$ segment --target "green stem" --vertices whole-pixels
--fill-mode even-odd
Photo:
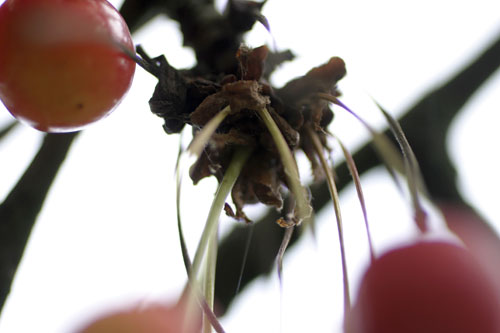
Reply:
[[[341,255],[341,260],[343,277],[344,293],[344,316],[347,314],[351,307],[350,296],[350,292],[345,249],[345,244],[343,234],[343,227],[340,206],[340,201],[336,185],[334,181],[334,176],[331,169],[323,155],[323,147],[317,135],[312,129],[308,128],[308,133],[311,138],[314,148],[326,175],[326,180],[332,200],[337,222],[338,233]]]
[[[209,213],[204,230],[197,248],[193,262],[191,274],[193,278],[198,274],[201,262],[203,258],[210,237],[217,231],[218,221],[226,199],[241,171],[247,159],[250,154],[250,150],[245,148],[241,148],[236,150],[228,168],[225,173],[224,177],[217,191],[211,207]]]
[[[210,309],[214,309],[215,289],[216,265],[217,257],[217,253],[218,241],[217,232],[215,232],[209,240],[208,244],[206,265],[205,269],[204,284],[204,293],[205,299]],[[204,320],[203,332],[208,333],[212,333],[212,323],[208,320]]]
[[[213,308],[213,298],[215,282],[215,271],[216,261],[217,233],[219,218],[226,200],[250,154],[251,150],[247,148],[238,148],[235,151],[231,161],[218,188],[208,215],[206,223],[193,260],[192,268],[190,274],[190,280],[193,286],[193,290],[197,290],[197,278],[203,258],[207,256],[207,265],[205,271],[205,275],[202,279],[205,283],[204,293],[210,308]],[[210,332],[211,328],[209,328],[203,332]]]
[[[352,156],[344,144],[337,136],[333,135],[333,136],[337,141],[341,148],[344,156],[346,164],[351,174],[353,182],[355,186],[359,202],[361,207],[364,220],[367,237],[369,247],[370,259],[372,263],[375,259],[375,253],[373,243],[369,226],[368,218],[364,196],[363,191],[361,185],[359,173],[357,169],[356,164]]]
[[[290,149],[276,123],[272,118],[267,109],[260,109],[258,112],[269,131],[274,141],[283,164],[284,170],[288,178],[290,189],[294,196],[297,204],[297,212],[296,217],[298,218],[297,225],[304,219],[310,216],[312,212],[312,209],[306,196],[306,192],[303,186],[301,185],[298,170],[294,158]]]

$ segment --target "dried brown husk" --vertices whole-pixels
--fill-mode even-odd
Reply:
[[[304,75],[291,81],[279,90],[272,89],[262,77],[268,52],[267,46],[253,49],[242,46],[236,56],[239,63],[239,73],[223,76],[219,81],[212,84],[200,80],[189,81],[189,88],[204,88],[196,97],[202,96],[208,91],[213,92],[204,97],[189,115],[188,121],[196,131],[202,128],[222,110],[229,107],[230,111],[207,142],[203,152],[190,170],[190,176],[195,184],[205,177],[214,176],[221,181],[234,150],[244,146],[252,148],[252,153],[232,191],[232,199],[236,209],[233,217],[249,222],[243,208],[248,204],[261,203],[281,209],[283,205],[282,191],[288,186],[283,166],[276,144],[256,111],[266,110],[276,124],[290,150],[302,149],[311,162],[312,171],[316,180],[324,176],[306,129],[311,128],[319,139],[325,150],[329,150],[326,138],[326,128],[333,119],[333,113],[326,101],[316,98],[314,94],[321,92],[339,96],[336,84],[346,74],[344,61],[337,57],[333,57],[325,64],[314,68]]]

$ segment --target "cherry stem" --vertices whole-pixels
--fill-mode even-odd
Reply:
[[[340,246],[344,291],[344,317],[351,307],[348,275],[345,248],[345,244],[343,234],[343,229],[338,192],[334,181],[334,177],[331,169],[323,155],[323,147],[316,133],[309,127],[307,127],[307,132],[310,137],[319,160],[326,175],[326,179],[332,200],[336,217],[339,241]]]

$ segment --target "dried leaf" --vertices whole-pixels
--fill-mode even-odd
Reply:
[[[313,68],[305,75],[290,81],[282,88],[277,91],[278,96],[287,103],[293,105],[309,104],[311,95],[321,92],[336,95],[336,91],[335,84],[346,75],[345,62],[340,57],[332,57],[326,64]]]
[[[214,133],[211,138],[211,142],[213,142],[216,146],[233,145],[253,147],[256,145],[255,138],[250,135],[246,134],[243,132],[234,128],[231,128],[228,133]]]
[[[174,67],[170,66],[165,57],[159,57],[154,60],[158,65],[159,69],[159,81],[149,102],[150,108],[153,113],[165,120],[164,130],[169,134],[180,132],[183,128],[189,115],[184,112],[185,108],[187,92],[187,83],[183,76]]]
[[[285,51],[274,52],[270,52],[267,57],[266,60],[266,64],[265,62],[263,77],[267,79],[271,76],[271,75],[276,69],[279,66],[284,62],[293,60],[295,56],[294,55],[290,50],[283,50]]]
[[[221,92],[210,95],[205,98],[201,104],[190,114],[190,120],[193,125],[202,128],[222,110],[229,105]]]
[[[262,95],[262,85],[256,81],[250,80],[245,81],[241,80],[233,83],[230,83],[223,86],[222,91],[224,98],[228,101],[233,112],[237,113],[244,109],[257,110],[264,108],[270,103],[270,97]]]
[[[223,169],[222,162],[227,162],[227,153],[225,150],[221,155],[221,152],[215,150],[207,149],[207,147],[193,165],[190,167],[189,172],[190,177],[195,185],[202,179],[210,176],[215,175],[219,181],[222,179],[222,174],[221,170]]]
[[[224,109],[219,112],[208,121],[202,129],[202,130],[197,133],[190,144],[188,148],[189,152],[196,156],[200,156],[203,149],[210,140],[210,138],[220,124],[231,111],[231,110],[227,105]]]
[[[282,172],[279,170],[281,166],[275,156],[268,152],[261,150],[255,152],[248,161],[232,191],[232,198],[237,210],[235,216],[249,220],[244,213],[243,209],[245,205],[259,202],[276,207],[277,209],[281,209],[283,205],[283,200],[280,191],[282,180],[279,176]]]
[[[247,47],[243,46],[239,49],[236,55],[240,66],[240,74],[242,80],[252,80],[259,81],[264,73],[264,68],[269,49],[264,45],[259,47],[251,49]]]
[[[227,216],[234,218],[236,218],[236,216],[231,206],[227,203],[225,203],[224,206],[224,210]]]

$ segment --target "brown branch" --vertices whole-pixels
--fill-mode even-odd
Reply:
[[[446,147],[447,131],[452,121],[467,101],[478,89],[500,66],[500,37],[480,55],[446,83],[426,95],[405,113],[400,122],[420,164],[422,173],[430,194],[435,201],[466,205],[465,201],[458,190],[456,179],[457,175],[455,168],[450,159]],[[276,255],[282,238],[281,231],[275,224],[278,214],[270,210],[267,215],[256,224],[244,274],[241,280],[240,291],[257,277],[268,274],[274,265]],[[233,231],[221,241],[218,257],[217,268],[216,294],[222,313],[229,307],[234,298],[238,279],[238,265],[244,252],[244,239],[246,231],[240,227],[235,227]],[[370,143],[367,143],[353,155],[360,175],[381,164]],[[320,211],[330,199],[326,183],[311,186],[314,211]],[[346,163],[341,163],[335,169],[337,176],[337,186],[340,191],[352,181]],[[296,237],[289,246],[296,244]],[[391,135],[387,129],[386,134]]]

